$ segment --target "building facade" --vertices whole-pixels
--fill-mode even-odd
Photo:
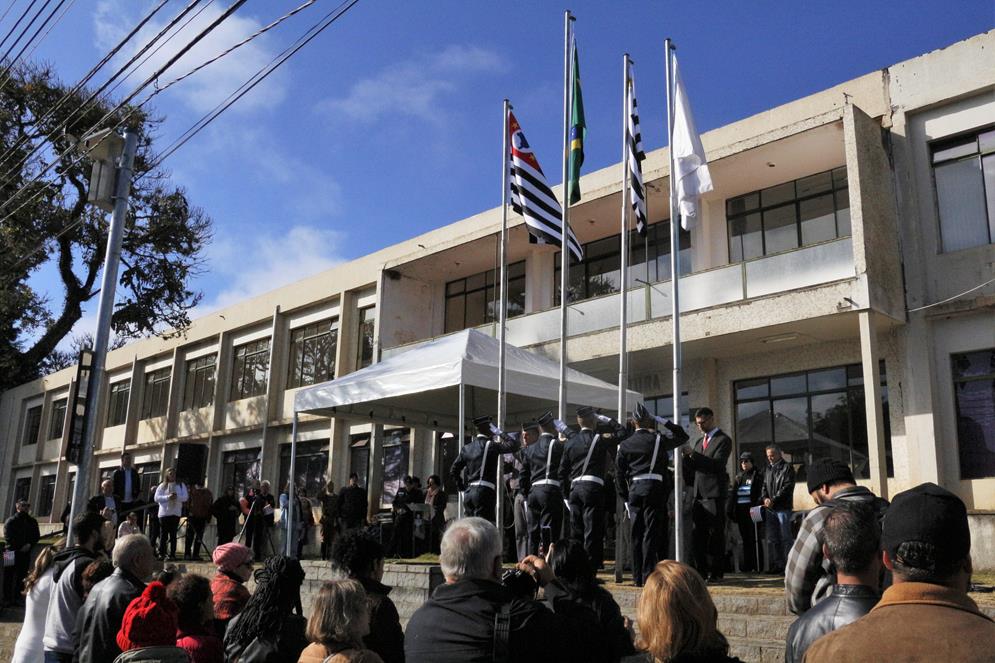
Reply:
[[[811,507],[804,489],[805,466],[814,458],[832,456],[850,462],[861,481],[885,497],[924,481],[935,481],[962,496],[972,513],[976,566],[995,567],[995,255],[995,32],[989,32],[881,70],[704,134],[715,188],[703,198],[699,224],[679,240],[685,387],[682,409],[710,405],[741,452],[779,443],[800,473],[794,508]],[[116,467],[123,447],[131,451],[149,486],[177,460],[190,464],[216,494],[257,475],[275,482],[289,475],[289,446],[294,394],[299,387],[328,381],[447,333],[473,326],[494,334],[497,293],[495,258],[502,210],[492,209],[193,321],[182,337],[137,340],[109,354],[93,485]],[[571,225],[585,247],[585,260],[570,266],[569,361],[579,371],[616,383],[620,264],[621,164],[583,177],[584,200],[571,209]],[[74,468],[65,459],[73,368],[6,391],[0,400],[1,504],[10,512],[15,498],[28,496],[43,520],[57,521],[74,481]],[[387,501],[402,474],[444,474],[457,448],[441,431],[384,428],[354,421],[306,417],[300,423],[297,471],[313,496],[327,477],[341,486],[352,470],[364,477],[376,504]],[[646,239],[632,234],[629,279],[630,386],[662,411],[670,409],[671,327],[667,149],[650,152],[644,167],[651,225]],[[521,218],[511,217],[508,342],[553,357],[559,352],[559,251],[529,243]]]

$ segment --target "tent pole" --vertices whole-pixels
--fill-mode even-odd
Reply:
[[[461,380],[458,387],[458,424],[456,432],[458,445],[460,453],[465,443],[464,425],[465,417],[465,389]],[[458,491],[458,518],[464,518],[464,497],[462,491]]]
[[[295,410],[293,415],[292,426],[291,454],[290,463],[290,474],[288,482],[288,501],[286,512],[282,516],[286,522],[286,556],[292,558],[296,558],[296,547],[295,543],[293,515],[294,513],[296,457],[299,413]]]

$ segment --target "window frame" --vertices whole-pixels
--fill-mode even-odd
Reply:
[[[484,324],[488,324],[497,320],[500,294],[499,270],[490,269],[446,282],[444,292],[444,333],[450,333]],[[526,278],[526,260],[520,260],[508,265],[509,319],[526,314],[527,283]],[[483,308],[479,322],[472,324],[467,323],[468,306],[467,302],[471,295],[482,295],[483,297]],[[462,300],[462,309],[459,323],[453,326],[449,324],[451,308],[457,300]],[[521,311],[511,311],[512,295],[517,287],[521,287]],[[472,284],[477,278],[481,281],[480,285]]]
[[[357,313],[358,324],[357,329],[357,349],[355,361],[356,371],[372,364],[375,350],[376,305],[370,305],[359,309]]]
[[[145,373],[143,400],[140,421],[164,416],[168,414],[169,394],[171,383],[171,367],[166,367]]]
[[[217,353],[213,353],[185,361],[185,371],[184,390],[181,411],[193,410],[211,406],[214,400],[217,366]]]
[[[131,378],[110,383],[108,391],[108,406],[105,427],[111,427],[125,424],[127,420],[128,406],[130,401],[131,383]],[[126,385],[122,389],[121,385]]]
[[[964,462],[964,451],[962,447],[962,436],[960,408],[960,396],[958,386],[976,382],[990,382],[995,384],[995,363],[991,367],[990,372],[976,375],[958,375],[957,367],[955,362],[957,357],[988,352],[992,355],[990,362],[995,362],[995,348],[981,348],[981,349],[950,353],[951,381],[957,442],[958,463],[960,468],[960,479],[968,481],[989,479],[995,476],[995,471],[989,474],[975,474],[971,473],[965,474],[965,466],[974,466],[973,464]]]
[[[852,236],[852,222],[848,221],[849,233],[841,234],[841,211],[850,209],[849,188],[849,177],[845,164],[825,171],[821,171],[726,199],[725,205],[728,263],[733,264],[750,261]],[[827,196],[832,195],[835,238],[804,243],[801,212],[802,204]],[[767,225],[765,221],[766,214],[788,207],[794,208],[795,246],[771,252],[767,250]],[[760,231],[761,251],[759,255],[746,257],[742,239],[745,235],[734,235],[732,231],[733,224],[740,221],[746,222],[751,215],[760,215]],[[830,189],[798,196],[798,182],[826,174],[830,174]],[[794,195],[790,198],[765,204],[763,192],[791,185]],[[755,196],[757,203],[751,207],[749,203],[744,207],[733,212],[732,207],[736,201],[745,200]],[[734,257],[734,238],[740,238],[739,258]],[[842,192],[846,192],[847,207],[841,208],[840,203]]]
[[[50,517],[54,510],[55,487],[57,475],[53,474],[43,475],[40,478],[39,492],[34,511],[36,516],[40,518]]]
[[[317,384],[333,379],[335,375],[339,328],[339,317],[335,316],[295,328],[290,330],[287,388],[292,389]],[[326,361],[327,370],[319,376],[317,369],[319,358],[316,353],[320,349],[319,345],[323,337],[330,339]],[[310,350],[311,354],[311,363],[314,373],[310,375],[305,374]],[[324,325],[329,326],[325,330]]]
[[[244,343],[233,348],[232,357],[232,369],[227,402],[231,402],[263,395],[267,392],[270,373],[271,337],[266,337]],[[264,374],[261,382],[255,378],[255,370],[261,367]]]
[[[25,408],[23,424],[21,432],[21,446],[23,447],[36,445],[42,429],[43,404],[37,404]]]
[[[49,440],[57,440],[63,437],[65,430],[65,421],[68,408],[68,397],[64,398],[58,399],[52,401],[51,410],[47,438]]]
[[[928,143],[930,169],[934,198],[934,206],[937,222],[937,237],[939,253],[952,253],[995,243],[995,215],[989,200],[995,200],[995,192],[989,191],[984,169],[986,156],[995,160],[995,138],[987,149],[981,146],[981,136],[995,131],[995,123],[984,126],[976,128],[932,141]],[[948,250],[944,248],[943,231],[943,220],[941,214],[939,189],[936,177],[937,167],[974,159],[978,160],[980,168],[982,207],[986,217],[983,222],[988,234],[988,243]],[[969,154],[962,154],[937,161],[935,154],[963,142],[969,137],[974,141],[974,151]]]

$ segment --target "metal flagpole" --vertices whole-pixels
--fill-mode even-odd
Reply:
[[[667,124],[669,167],[669,196],[670,208],[672,313],[673,335],[672,345],[673,353],[673,412],[674,422],[681,426],[681,384],[682,356],[680,334],[679,275],[679,212],[676,205],[677,199],[673,147],[674,89],[675,79],[672,67],[674,46],[668,37],[665,41],[666,59],[667,112]],[[678,449],[675,453],[675,547],[675,559],[680,562],[684,562],[684,524],[683,501],[684,486],[682,460],[682,455]]]
[[[287,557],[296,558],[296,538],[294,535],[294,522],[293,522],[295,499],[295,482],[296,460],[298,425],[298,413],[295,408],[292,421],[292,431],[290,466],[290,475],[288,483],[288,496],[287,513],[282,515],[286,521],[286,549],[285,553]]]
[[[138,145],[138,134],[129,130],[124,136],[124,147],[117,170],[114,194],[114,206],[108,236],[97,315],[98,320],[93,345],[93,356],[87,394],[89,412],[77,461],[76,481],[71,502],[65,547],[72,547],[72,528],[77,516],[83,513],[88,500],[89,472],[98,430],[102,383],[111,328],[111,324],[121,251],[130,195],[133,165]]]
[[[504,431],[506,411],[506,347],[507,289],[507,235],[509,178],[508,149],[508,118],[511,107],[508,99],[503,99],[502,159],[502,196],[502,224],[500,236],[500,280],[499,313],[499,334],[497,426]],[[504,543],[503,516],[504,503],[503,456],[498,457],[495,482],[496,490],[495,524],[502,537],[502,548]],[[486,464],[486,458],[482,461]]]
[[[620,316],[619,341],[618,404],[618,421],[624,424],[626,418],[627,363],[626,359],[627,345],[627,285],[629,237],[628,228],[629,186],[629,148],[628,132],[629,56],[626,52],[623,57],[623,65],[622,162],[623,175],[622,181],[621,232],[621,293],[619,311]]]
[[[457,437],[457,444],[458,452],[460,454],[465,443],[464,427],[465,415],[465,389],[461,380],[458,387],[458,422],[455,433]],[[458,491],[458,518],[464,517],[464,496],[463,491]]]
[[[566,421],[567,396],[566,381],[567,357],[567,309],[568,303],[567,288],[570,262],[569,237],[569,195],[568,191],[570,136],[570,115],[572,107],[572,88],[571,84],[572,60],[570,51],[573,17],[568,9],[564,14],[564,33],[565,37],[564,60],[564,89],[563,112],[564,126],[562,176],[563,203],[562,208],[560,303],[560,367],[558,401],[558,416],[561,421]]]

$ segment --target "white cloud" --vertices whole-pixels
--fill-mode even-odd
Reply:
[[[164,95],[176,94],[186,105],[198,112],[205,112],[213,108],[259,69],[271,60],[275,53],[268,45],[268,35],[263,35],[169,89]],[[162,85],[222,52],[257,31],[263,24],[245,13],[235,12],[179,59],[158,82]],[[152,3],[130,0],[99,0],[94,13],[94,29],[96,46],[105,52],[116,45],[148,10]],[[223,13],[224,6],[212,4],[200,13],[195,9],[180,22],[181,27],[192,16],[197,16],[177,32],[173,31],[164,36],[163,40],[176,33],[168,42],[145,62],[118,90],[122,95],[136,86],[163,65],[185,45]],[[280,72],[276,72],[236,104],[235,108],[242,112],[257,108],[272,108],[285,98],[286,87]],[[164,18],[150,21],[111,62],[120,67],[168,23],[171,17],[168,13]]]
[[[344,97],[326,100],[319,103],[318,110],[366,123],[371,123],[388,114],[405,115],[440,125],[446,123],[446,113],[440,98],[459,92],[461,79],[474,74],[499,73],[507,68],[496,53],[476,46],[452,45],[437,53],[417,56],[388,66],[373,76],[356,82]]]
[[[210,300],[203,303],[192,313],[193,318],[243,301],[249,298],[316,274],[343,261],[338,252],[345,240],[344,235],[337,231],[300,224],[283,231],[261,234],[257,232],[215,237],[207,257],[209,275],[205,279],[224,284]]]

